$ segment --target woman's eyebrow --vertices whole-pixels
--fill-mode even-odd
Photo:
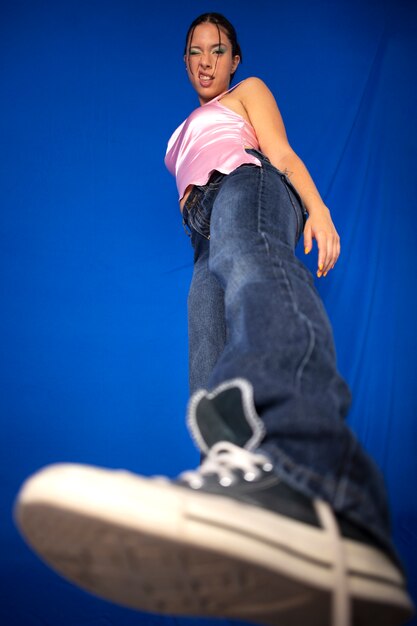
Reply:
[[[227,44],[222,42],[214,44],[213,44],[209,47],[213,48],[220,47],[222,46],[227,47]],[[195,44],[190,44],[189,48],[196,48],[201,49],[201,47]]]

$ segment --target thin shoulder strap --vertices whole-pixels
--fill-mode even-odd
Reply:
[[[243,82],[243,81],[244,80],[240,81],[226,91],[222,92],[222,93],[215,97],[207,103],[205,104],[208,104],[214,102],[218,100],[226,94],[233,90],[234,89]]]

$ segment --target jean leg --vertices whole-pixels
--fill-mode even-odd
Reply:
[[[227,380],[241,376],[253,385],[256,408],[266,427],[266,436],[262,446],[272,457],[277,472],[289,483],[310,497],[321,497],[328,501],[336,511],[371,531],[390,549],[386,496],[383,481],[374,463],[365,453],[344,421],[350,402],[350,392],[337,370],[331,327],[310,273],[296,257],[294,251],[299,229],[301,209],[297,212],[279,171],[267,164],[261,168],[242,166],[226,178],[214,202],[212,211],[209,268],[224,290],[227,337],[224,349],[211,372],[208,388],[213,388]]]
[[[188,323],[189,345],[189,383],[191,395],[198,389],[207,387],[209,377],[225,345],[226,331],[224,312],[224,291],[217,279],[208,267],[209,255],[209,241],[193,230],[191,236],[194,249],[194,269],[188,296]]]

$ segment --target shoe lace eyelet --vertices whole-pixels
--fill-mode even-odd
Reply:
[[[192,489],[196,490],[200,489],[203,485],[203,481],[204,482],[201,478],[197,477],[194,478],[193,478],[189,481],[189,485]]]

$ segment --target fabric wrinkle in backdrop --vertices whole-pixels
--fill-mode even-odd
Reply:
[[[220,10],[236,25],[245,57],[236,80],[257,74],[272,88],[282,112],[291,144],[305,162],[332,212],[342,238],[342,257],[327,279],[316,281],[333,324],[340,369],[352,388],[353,404],[348,422],[384,472],[390,496],[394,537],[409,574],[411,594],[417,600],[417,454],[415,358],[417,351],[417,271],[414,214],[417,185],[416,4],[408,1],[294,0],[290,3],[265,2],[255,8],[248,0],[228,0],[209,6],[199,0],[190,6],[156,0],[144,7],[134,0],[3,1],[0,5],[0,275],[2,336],[0,358],[0,492],[1,512],[0,623],[9,626],[195,625],[201,621],[147,616],[93,598],[53,574],[27,549],[15,530],[11,515],[13,500],[22,481],[38,468],[50,462],[71,461],[126,468],[140,473],[173,475],[198,464],[198,456],[185,429],[184,413],[188,396],[187,379],[186,297],[192,269],[191,247],[182,229],[174,181],[163,166],[167,137],[198,103],[186,79],[182,61],[183,39],[189,23],[202,11]],[[300,245],[298,254],[314,272],[316,250],[305,259]]]

